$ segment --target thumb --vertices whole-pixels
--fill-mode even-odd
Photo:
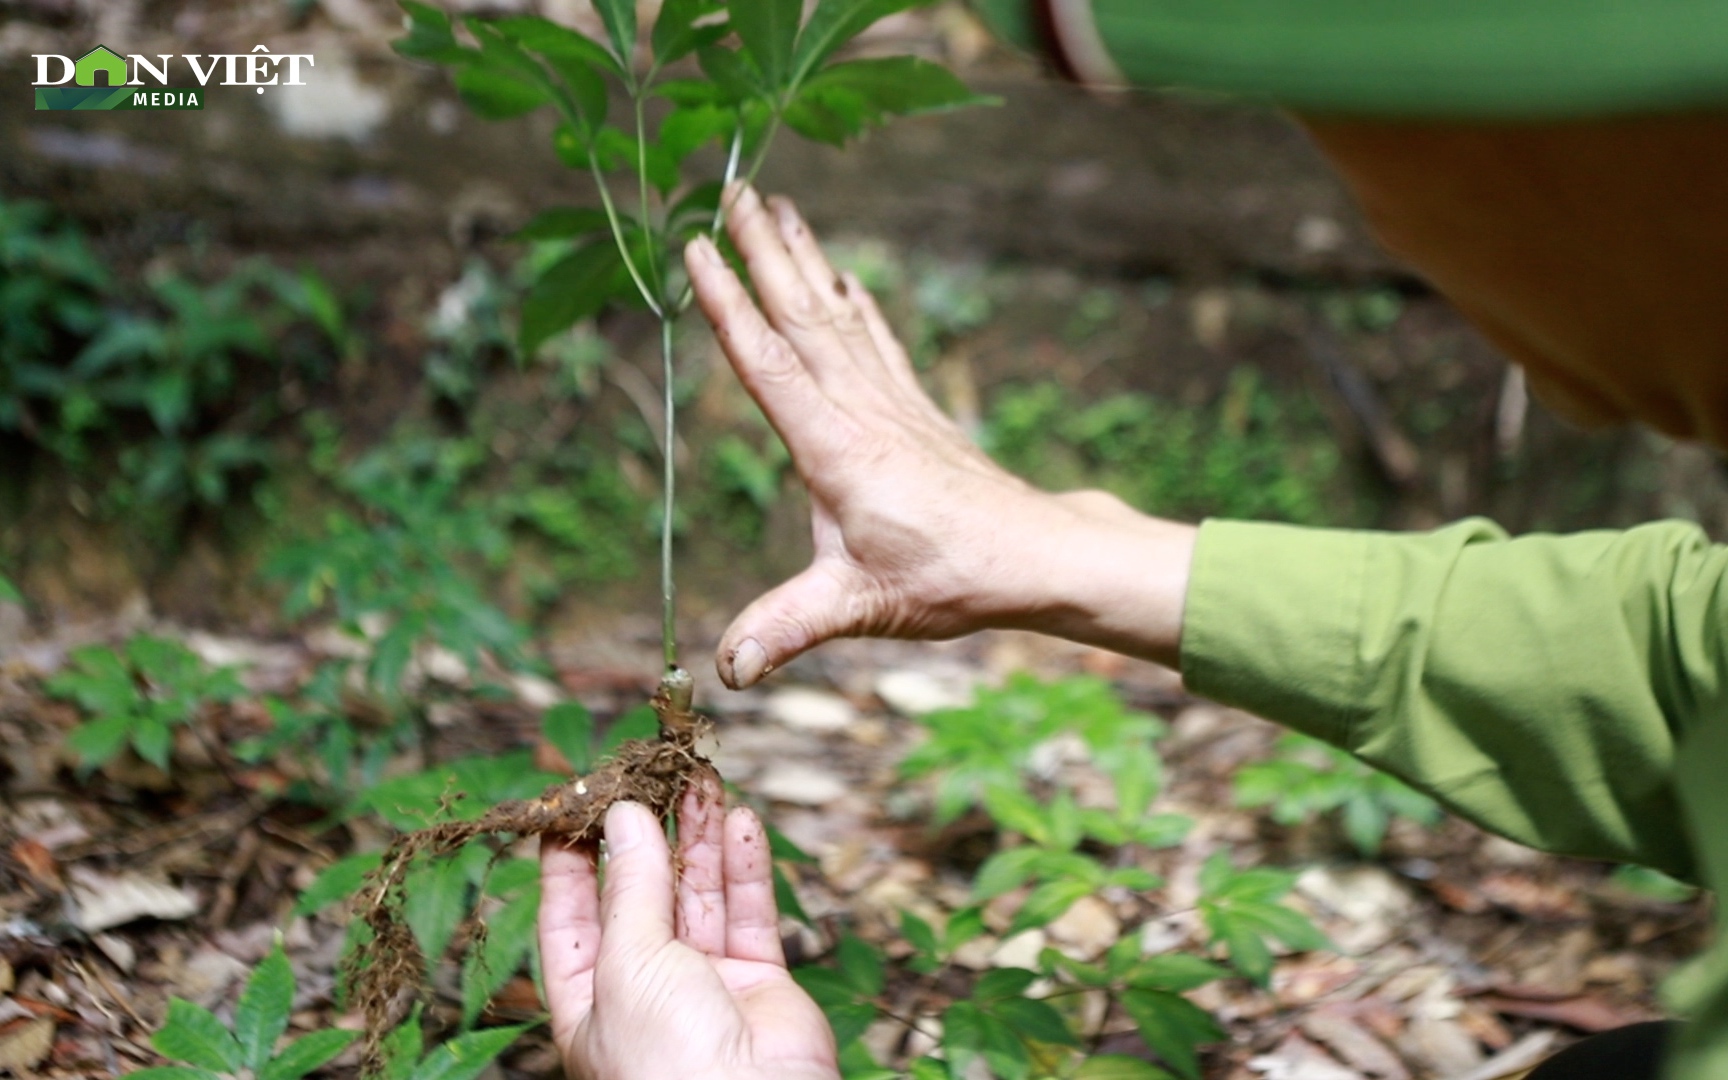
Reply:
[[[735,619],[722,638],[715,664],[722,681],[733,689],[743,689],[756,683],[768,672],[823,642],[857,630],[857,590],[843,579],[832,562],[820,559],[806,570],[755,600]]]
[[[633,802],[617,802],[608,809],[604,829],[607,851],[604,884],[600,900],[600,921],[603,928],[599,964],[604,967],[609,956],[617,958],[654,950],[673,940],[673,881],[668,845],[660,823],[646,807]]]

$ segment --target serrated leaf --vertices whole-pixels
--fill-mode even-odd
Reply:
[[[260,1071],[272,1055],[277,1041],[286,1030],[295,992],[295,976],[279,941],[260,963],[249,979],[236,1007],[234,1018],[234,1034],[240,1048],[244,1065],[255,1072]]]
[[[411,873],[403,884],[404,903],[403,914],[429,964],[435,965],[441,959],[457,928],[468,913],[468,898],[471,887],[470,868],[476,851],[483,862],[490,855],[479,844],[463,848],[458,856],[432,863]]]
[[[880,994],[885,982],[884,960],[880,950],[849,934],[842,934],[836,947],[836,959],[840,969],[858,996],[870,998]]]
[[[66,740],[67,746],[77,754],[82,765],[89,767],[99,766],[113,759],[125,746],[132,730],[132,717],[125,715],[113,715],[81,724],[69,733]]]
[[[1022,997],[1011,997],[996,1002],[988,1007],[988,1011],[1009,1026],[1023,1038],[1054,1045],[1078,1046],[1080,1041],[1058,1011],[1046,1002]]]
[[[409,1017],[386,1035],[381,1048],[384,1065],[384,1080],[408,1080],[421,1058],[424,1040],[421,1024],[422,1006],[417,1003],[411,1011]],[[357,919],[354,925],[360,925]]]
[[[543,343],[582,319],[591,317],[629,285],[622,259],[615,245],[608,239],[594,242],[573,252],[548,268],[537,280],[522,303],[519,341],[524,356],[532,356]]]
[[[358,1032],[335,1029],[322,1029],[307,1034],[293,1041],[277,1056],[266,1064],[258,1073],[258,1080],[298,1080],[334,1059],[358,1037]]]
[[[806,964],[791,971],[792,978],[825,1010],[856,1002],[857,992],[851,981],[841,972],[832,968]]]
[[[542,733],[549,743],[560,752],[578,776],[584,774],[591,768],[594,744],[594,727],[592,715],[586,707],[575,701],[566,701],[551,706],[542,713]]]
[[[864,1003],[851,1003],[832,1006],[824,1010],[838,1046],[844,1048],[862,1036],[876,1017],[876,1010],[872,1005]]]
[[[927,957],[935,957],[940,951],[939,941],[933,928],[927,921],[910,911],[901,911],[901,934],[913,948],[920,954]]]
[[[943,938],[944,950],[951,952],[967,942],[975,939],[983,934],[986,929],[983,917],[983,908],[979,905],[972,905],[957,911],[951,915],[944,930]]]
[[[1021,994],[1037,980],[1037,973],[1026,969],[1016,968],[998,968],[985,972],[973,986],[972,999],[979,1002],[989,1002],[997,999]]]
[[[1228,972],[1218,965],[1201,957],[1185,953],[1170,953],[1136,960],[1118,975],[1129,985],[1137,988],[1179,992],[1184,992],[1227,976]]]
[[[999,103],[998,99],[974,94],[950,72],[938,64],[912,57],[892,57],[843,62],[820,72],[807,79],[783,114],[788,126],[814,140],[840,145],[872,124],[879,124],[892,115],[908,116],[969,106]]]
[[[484,945],[466,958],[462,975],[463,1026],[472,1025],[492,998],[512,977],[528,958],[535,944],[536,919],[540,898],[539,889],[524,890],[487,919]]]
[[[651,45],[656,62],[663,66],[680,59],[708,41],[716,40],[726,32],[725,24],[697,27],[694,23],[725,9],[711,0],[667,0],[662,4],[651,34]]]
[[[593,5],[604,25],[618,60],[626,67],[630,67],[634,55],[637,36],[636,0],[594,0]]]
[[[1044,883],[1034,889],[1013,919],[1005,935],[1010,937],[1026,930],[1045,926],[1059,918],[1079,899],[1093,892],[1093,886],[1083,881],[1061,880]]]
[[[131,740],[134,748],[141,758],[165,772],[169,770],[172,745],[172,733],[167,725],[153,716],[139,717],[132,730]]]
[[[366,875],[379,866],[381,858],[378,853],[364,853],[349,856],[333,864],[320,873],[300,896],[294,909],[296,915],[306,915],[319,911],[333,903],[348,899],[358,891]]]
[[[818,860],[799,846],[773,825],[765,822],[764,828],[769,844],[771,857],[776,860],[802,865],[816,865]]]
[[[1048,810],[1019,788],[1003,784],[991,784],[983,793],[984,806],[992,818],[1005,829],[1019,833],[1040,844],[1052,843],[1051,825]]]
[[[658,719],[652,708],[645,704],[626,711],[615,719],[602,738],[600,756],[605,757],[614,752],[623,742],[631,740],[650,740],[657,736],[659,728]]]
[[[1187,1080],[1200,1080],[1198,1046],[1223,1039],[1225,1034],[1209,1014],[1179,995],[1158,991],[1131,989],[1121,995],[1121,1003],[1133,1020],[1143,1040],[1168,1065]]]
[[[743,53],[714,45],[697,48],[697,54],[701,68],[719,91],[722,103],[737,104],[765,93],[760,73]]]
[[[436,1047],[412,1072],[410,1080],[474,1080],[499,1055],[534,1025],[524,1024],[509,1027],[484,1029],[464,1035]]]
[[[793,47],[798,34],[803,0],[728,0],[729,21],[745,50],[755,61],[770,87],[779,88],[785,86],[789,77]]]
[[[1233,912],[1202,903],[1201,907],[1202,917],[1212,932],[1212,943],[1224,946],[1231,965],[1244,976],[1262,987],[1268,986],[1274,959],[1259,933],[1236,917]]]
[[[450,16],[434,6],[412,0],[402,0],[401,4],[409,23],[408,35],[391,43],[393,49],[401,56],[442,64],[466,63],[474,54],[473,50],[461,47],[454,36]]]
[[[221,1072],[234,1072],[243,1067],[240,1047],[232,1035],[209,1010],[179,998],[170,1000],[168,1014],[162,1028],[156,1032],[151,1041],[155,1049],[166,1057],[196,1066]]]
[[[486,119],[497,120],[508,119],[523,115],[547,103],[549,99],[543,89],[518,74],[494,65],[477,62],[464,67],[457,73],[455,82],[459,95],[474,111]]]
[[[794,82],[801,82],[815,71],[833,52],[883,18],[900,11],[926,4],[932,0],[819,0],[808,22],[798,36],[793,62]]]
[[[149,1068],[126,1074],[128,1080],[192,1080],[222,1080],[222,1074],[208,1070],[184,1066],[166,1066]]]
[[[974,900],[985,901],[1004,894],[1024,883],[1031,874],[1040,852],[1036,847],[1025,846],[998,852],[990,856],[980,868],[974,880],[972,893]]]

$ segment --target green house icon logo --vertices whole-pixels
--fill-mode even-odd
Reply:
[[[128,68],[125,58],[100,44],[76,61],[74,83],[80,87],[94,87],[99,86],[120,87],[128,82]],[[106,80],[99,80],[98,75],[106,75]]]

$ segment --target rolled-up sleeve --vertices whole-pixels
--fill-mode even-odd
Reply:
[[[1689,878],[1697,872],[1675,781],[1676,748],[1692,725],[1721,718],[1728,678],[1723,627],[1728,553],[1689,524],[1661,523],[1624,531],[1510,539],[1492,523],[1473,520],[1425,534],[1386,534],[1216,521],[1203,525],[1194,561],[1182,640],[1183,675],[1194,691],[1325,739],[1429,792],[1462,816],[1532,846],[1565,854],[1644,863]]]

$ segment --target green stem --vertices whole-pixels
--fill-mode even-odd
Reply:
[[[661,576],[663,607],[663,649],[666,668],[669,672],[677,667],[675,624],[675,589],[673,575],[672,549],[674,518],[675,470],[675,418],[673,344],[673,324],[670,318],[661,317],[661,344],[664,386],[663,510],[661,545]]]
[[[640,219],[643,229],[650,234],[650,242],[647,246],[647,257],[649,272],[657,278],[664,288],[665,279],[663,272],[657,269],[660,239],[654,235],[650,225],[651,212],[646,157],[647,142],[644,109],[644,93],[632,91],[638,151],[637,167],[640,204]],[[663,302],[665,297],[658,297]]]
[[[597,185],[614,239],[630,277],[647,305],[657,318],[666,319],[666,314],[656,295],[651,291],[635,265],[629,250],[615,204],[593,148],[590,146],[588,154],[589,164]],[[648,225],[645,220],[641,226],[646,230]]]

